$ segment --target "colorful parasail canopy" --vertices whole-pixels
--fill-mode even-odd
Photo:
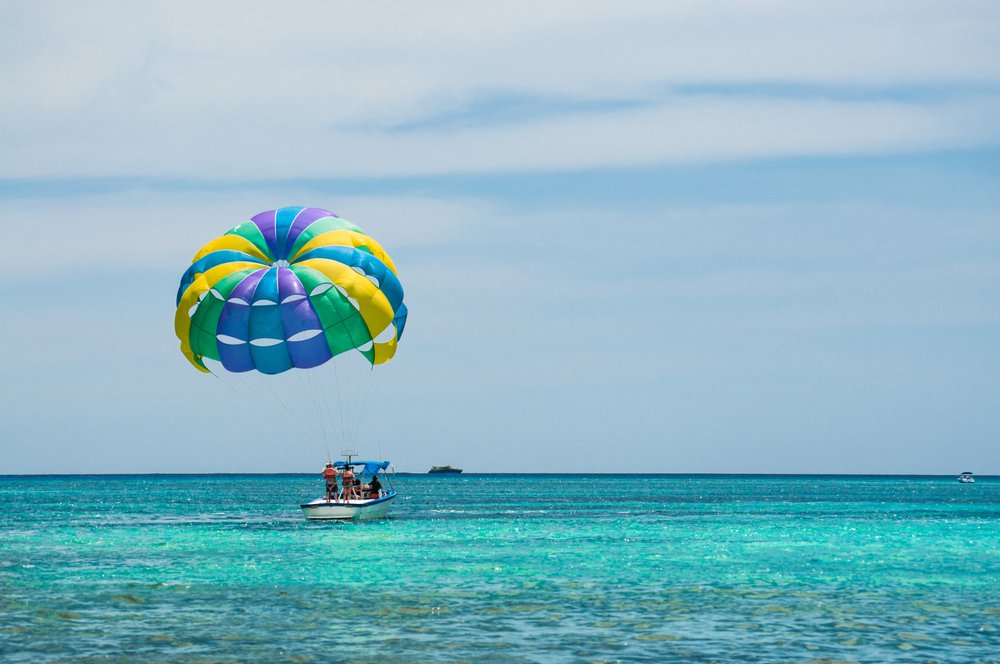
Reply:
[[[225,369],[234,372],[257,371],[266,374],[278,374],[292,368],[313,368],[344,352],[357,349],[372,365],[387,362],[395,353],[408,314],[394,264],[381,246],[354,224],[326,210],[316,208],[288,207],[262,212],[199,249],[180,281],[174,327],[183,353],[197,369],[208,372],[204,358],[220,361]]]

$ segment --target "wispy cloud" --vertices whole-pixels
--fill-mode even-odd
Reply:
[[[594,168],[810,154],[881,153],[997,144],[1000,73],[999,12],[983,3],[801,3],[777,1],[750,5],[726,2],[627,2],[587,7],[574,3],[507,3],[493,8],[446,2],[406,5],[301,3],[286,7],[247,3],[144,5],[109,3],[83,6],[37,3],[16,7],[0,29],[5,46],[0,55],[5,91],[0,106],[0,144],[5,152],[0,177],[95,176],[220,177],[227,178],[365,176]]]
[[[982,450],[977,468],[996,467],[997,388],[998,234],[995,176],[1000,138],[1000,8],[986,1],[719,1],[326,3],[181,2],[7,3],[0,21],[0,217],[6,249],[0,271],[5,326],[0,326],[0,439],[6,471],[290,470],[311,468],[318,450],[288,443],[287,418],[250,413],[236,424],[220,383],[187,367],[171,327],[176,282],[199,246],[257,211],[293,204],[328,206],[382,239],[401,271],[412,316],[380,402],[383,442],[402,468],[424,470],[429,454],[478,470],[506,470],[520,453],[567,470],[592,470],[611,444],[622,459],[644,458],[654,470],[940,471],[962,450]]]
[[[355,221],[374,236],[392,238],[393,255],[418,252],[458,236],[462,228],[481,218],[486,203],[472,199],[403,195],[383,196],[341,195],[300,187],[278,185],[269,187],[238,188],[221,192],[151,189],[139,186],[106,193],[89,193],[49,198],[43,194],[0,200],[0,219],[4,220],[5,243],[20,249],[10,253],[0,266],[0,275],[5,285],[0,292],[32,283],[52,284],[81,274],[116,279],[128,274],[176,273],[178,278],[198,248],[259,211],[285,205],[331,206],[337,214]],[[168,292],[177,285],[169,279],[162,284]]]

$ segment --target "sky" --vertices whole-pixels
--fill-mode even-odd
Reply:
[[[450,463],[471,472],[574,472],[1000,474],[1000,39],[1000,4],[986,1],[869,1],[441,2],[43,2],[5,2],[0,10],[0,222],[4,239],[0,277],[0,473],[312,472],[343,448],[391,461],[402,472]],[[289,205],[324,207],[360,225],[386,248],[398,268],[410,314],[397,357],[355,384],[323,367],[316,384],[253,383],[195,372],[180,352],[173,323],[177,283],[200,246],[261,211]],[[311,433],[302,418],[323,416]]]

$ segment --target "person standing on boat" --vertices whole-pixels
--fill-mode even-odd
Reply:
[[[345,464],[341,478],[343,489],[344,500],[349,501],[356,491],[354,481],[355,476],[350,465]]]
[[[328,503],[331,499],[331,494],[336,495],[337,491],[337,471],[333,466],[332,462],[328,462],[323,470],[322,474],[326,484],[326,500]]]

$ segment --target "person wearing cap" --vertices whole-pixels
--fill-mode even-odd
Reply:
[[[333,467],[333,463],[328,461],[322,473],[324,479],[326,484],[326,501],[330,502],[331,498],[331,494],[336,495],[337,491],[337,470]]]

